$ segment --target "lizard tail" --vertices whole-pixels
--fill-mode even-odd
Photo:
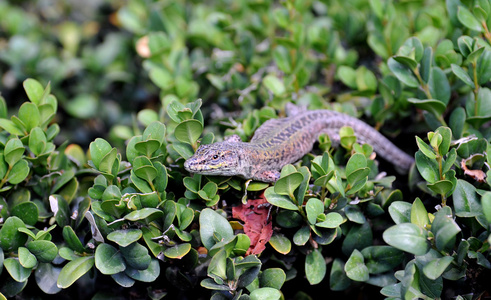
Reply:
[[[338,122],[330,122],[329,127],[324,132],[328,133],[334,143],[339,143],[339,129],[344,126],[348,125],[353,128],[353,129],[358,141],[362,143],[367,143],[371,145],[376,153],[392,163],[395,167],[401,171],[406,172],[409,170],[414,163],[414,158],[400,149],[379,132],[364,122],[353,117],[340,113],[336,113],[338,118],[343,119]]]

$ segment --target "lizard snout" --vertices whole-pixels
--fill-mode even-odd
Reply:
[[[184,162],[184,166],[185,170],[189,172],[193,171],[192,164],[192,158],[189,159]]]

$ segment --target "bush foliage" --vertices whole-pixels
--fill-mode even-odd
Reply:
[[[5,98],[0,95],[0,299],[31,296],[33,286],[47,295],[64,295],[82,290],[87,297],[108,297],[107,291],[157,300],[165,297],[231,299],[309,299],[319,290],[337,296],[398,299],[477,299],[486,293],[490,272],[489,245],[491,241],[491,146],[489,142],[491,113],[491,4],[490,0],[404,1],[378,0],[328,1],[256,1],[175,2],[139,0],[116,4],[106,3],[84,7],[81,13],[99,18],[79,20],[76,1],[51,11],[39,4],[31,10],[5,2],[0,3],[0,67]],[[285,116],[285,104],[290,102],[313,109],[331,109],[362,118],[414,155],[416,163],[407,176],[398,174],[391,166],[373,158],[371,145],[360,145],[350,127],[340,130],[340,145],[334,149],[328,136],[322,134],[313,152],[294,165],[285,165],[276,184],[246,181],[235,177],[205,176],[187,173],[182,166],[198,147],[236,133],[246,141],[265,120]]]

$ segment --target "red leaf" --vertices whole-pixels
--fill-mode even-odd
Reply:
[[[232,208],[233,217],[238,219],[244,222],[243,228],[245,233],[251,241],[250,247],[246,254],[246,255],[253,254],[260,254],[265,248],[273,233],[270,210],[271,206],[262,195],[259,199],[251,200],[253,199],[248,200],[247,203],[237,207]]]

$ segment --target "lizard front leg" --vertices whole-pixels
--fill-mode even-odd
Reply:
[[[261,181],[264,182],[276,182],[280,177],[280,172],[275,170],[263,170],[265,171],[261,171],[254,174],[252,178],[255,180]]]

